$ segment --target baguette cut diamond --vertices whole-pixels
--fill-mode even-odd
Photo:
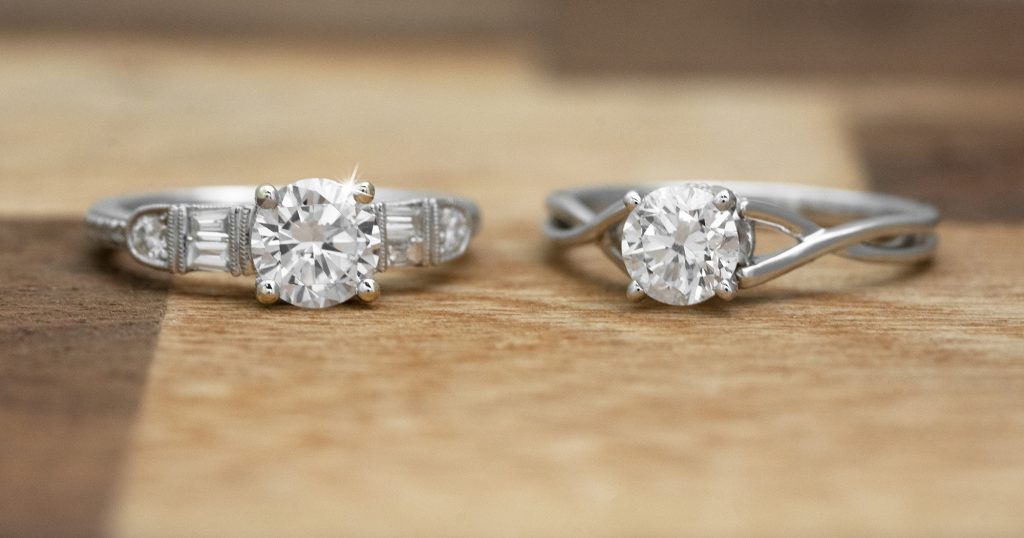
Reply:
[[[373,276],[376,271],[381,241],[380,232],[372,205],[357,203],[354,198],[354,181],[341,183],[328,179],[313,178],[300,180],[276,191],[277,205],[272,208],[259,208],[256,213],[251,236],[253,262],[260,279],[277,283],[281,300],[300,307],[323,308],[345,302],[356,294],[360,282]]]
[[[395,267],[424,265],[427,260],[425,249],[426,238],[425,205],[421,199],[409,202],[389,205],[387,211],[387,249],[389,256],[388,265]]]
[[[749,262],[753,248],[752,228],[733,206],[723,210],[715,206],[715,194],[726,189],[696,184],[687,184],[660,188],[648,194],[628,216],[623,225],[621,249],[627,271],[649,297],[663,303],[674,305],[689,305],[702,302],[715,295],[716,288],[723,282],[735,283],[737,268]]]
[[[188,230],[185,253],[187,270],[214,271],[223,271],[227,270],[229,258],[229,236],[226,224],[228,215],[231,209],[227,207],[218,208],[196,208],[189,211]]]

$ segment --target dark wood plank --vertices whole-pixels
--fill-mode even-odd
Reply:
[[[103,255],[89,251],[78,221],[52,220],[21,222],[8,220],[0,224],[0,281],[4,282],[0,317],[0,469],[0,536],[100,535],[121,459],[143,391],[165,304],[166,279],[144,271],[124,272]]]
[[[622,2],[615,0],[562,0],[553,3],[554,11],[546,27],[554,66],[567,71],[635,71],[681,73],[836,73],[848,75],[870,73],[915,74],[1004,75],[1024,73],[1024,3],[987,0],[967,2],[936,2],[928,0],[863,0],[848,2],[828,2],[805,0],[736,0],[696,1],[656,0],[641,2]]]
[[[938,206],[945,218],[958,219],[1019,222],[1024,220],[1024,125],[942,122],[875,121],[855,127],[856,139],[864,161],[868,179],[875,189],[926,200]]]

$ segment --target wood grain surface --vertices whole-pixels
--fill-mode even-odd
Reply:
[[[5,535],[94,535],[101,532],[141,400],[164,310],[168,277],[140,269],[125,270],[106,256],[98,254],[84,242],[84,230],[78,218],[43,220],[0,219],[0,273],[4,281],[4,297],[0,314],[0,439],[0,473],[6,486],[0,488],[1,533]]]
[[[885,174],[901,164],[899,153],[871,150],[860,126],[953,125],[965,119],[1014,131],[1024,124],[1024,96],[1016,82],[809,81],[757,78],[558,78],[520,44],[383,46],[338,42],[297,43],[49,34],[0,36],[0,145],[2,277],[0,376],[0,535],[111,534],[128,536],[431,535],[864,535],[1019,535],[1024,529],[1024,286],[1018,270],[1023,214],[1010,208],[993,220],[960,215],[940,225],[941,247],[933,265],[903,269],[827,258],[727,303],[675,308],[625,302],[623,279],[595,248],[554,253],[540,235],[544,195],[553,188],[678,178],[758,179],[887,190]],[[484,229],[468,258],[447,268],[386,272],[380,302],[315,311],[257,305],[247,279],[195,274],[167,279],[135,270],[122,259],[86,264],[75,222],[94,198],[125,192],[217,183],[284,183],[307,176],[343,176],[354,166],[379,185],[452,191],[477,199],[484,210]],[[897,190],[924,196],[937,185],[931,168],[918,166],[914,181]],[[941,189],[971,189],[972,172],[962,168]],[[1019,194],[1023,178],[1011,172],[999,187]]]

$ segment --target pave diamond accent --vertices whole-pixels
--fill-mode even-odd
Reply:
[[[251,246],[254,266],[260,279],[277,283],[281,300],[300,307],[323,308],[344,302],[355,295],[359,282],[373,276],[377,269],[381,238],[373,206],[355,202],[353,181],[341,183],[328,179],[313,178],[300,180],[276,191],[277,206],[271,209],[257,209],[251,236]]]
[[[749,262],[753,248],[752,228],[748,222],[739,216],[735,208],[720,210],[714,204],[715,194],[726,189],[706,185],[688,184],[661,188],[648,194],[626,219],[623,225],[621,249],[627,271],[648,296],[660,302],[673,305],[689,305],[702,302],[715,295],[716,288],[723,282],[735,283],[735,269]]]

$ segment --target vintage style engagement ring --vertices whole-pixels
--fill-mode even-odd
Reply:
[[[415,192],[380,189],[365,181],[310,178],[279,188],[267,184],[256,187],[206,187],[148,195],[119,197],[99,201],[89,210],[86,220],[91,237],[105,246],[127,249],[136,260],[148,266],[178,274],[194,271],[220,271],[236,275],[256,275],[256,298],[268,305],[279,300],[304,308],[323,308],[342,303],[355,296],[368,303],[380,297],[380,287],[373,276],[392,267],[439,265],[463,255],[480,225],[479,208],[470,200]]]
[[[936,247],[937,210],[930,205],[896,196],[794,185],[730,182],[713,185],[699,183],[675,183],[633,190],[625,188],[589,188],[556,192],[548,198],[550,216],[544,229],[547,236],[560,245],[573,245],[595,241],[632,279],[627,288],[627,298],[637,302],[646,297],[671,305],[693,305],[717,296],[730,301],[739,289],[753,287],[775,278],[830,252],[857,260],[880,262],[917,262],[930,258]],[[754,255],[757,232],[763,227],[784,233],[795,240],[795,244],[780,251],[761,255]]]

